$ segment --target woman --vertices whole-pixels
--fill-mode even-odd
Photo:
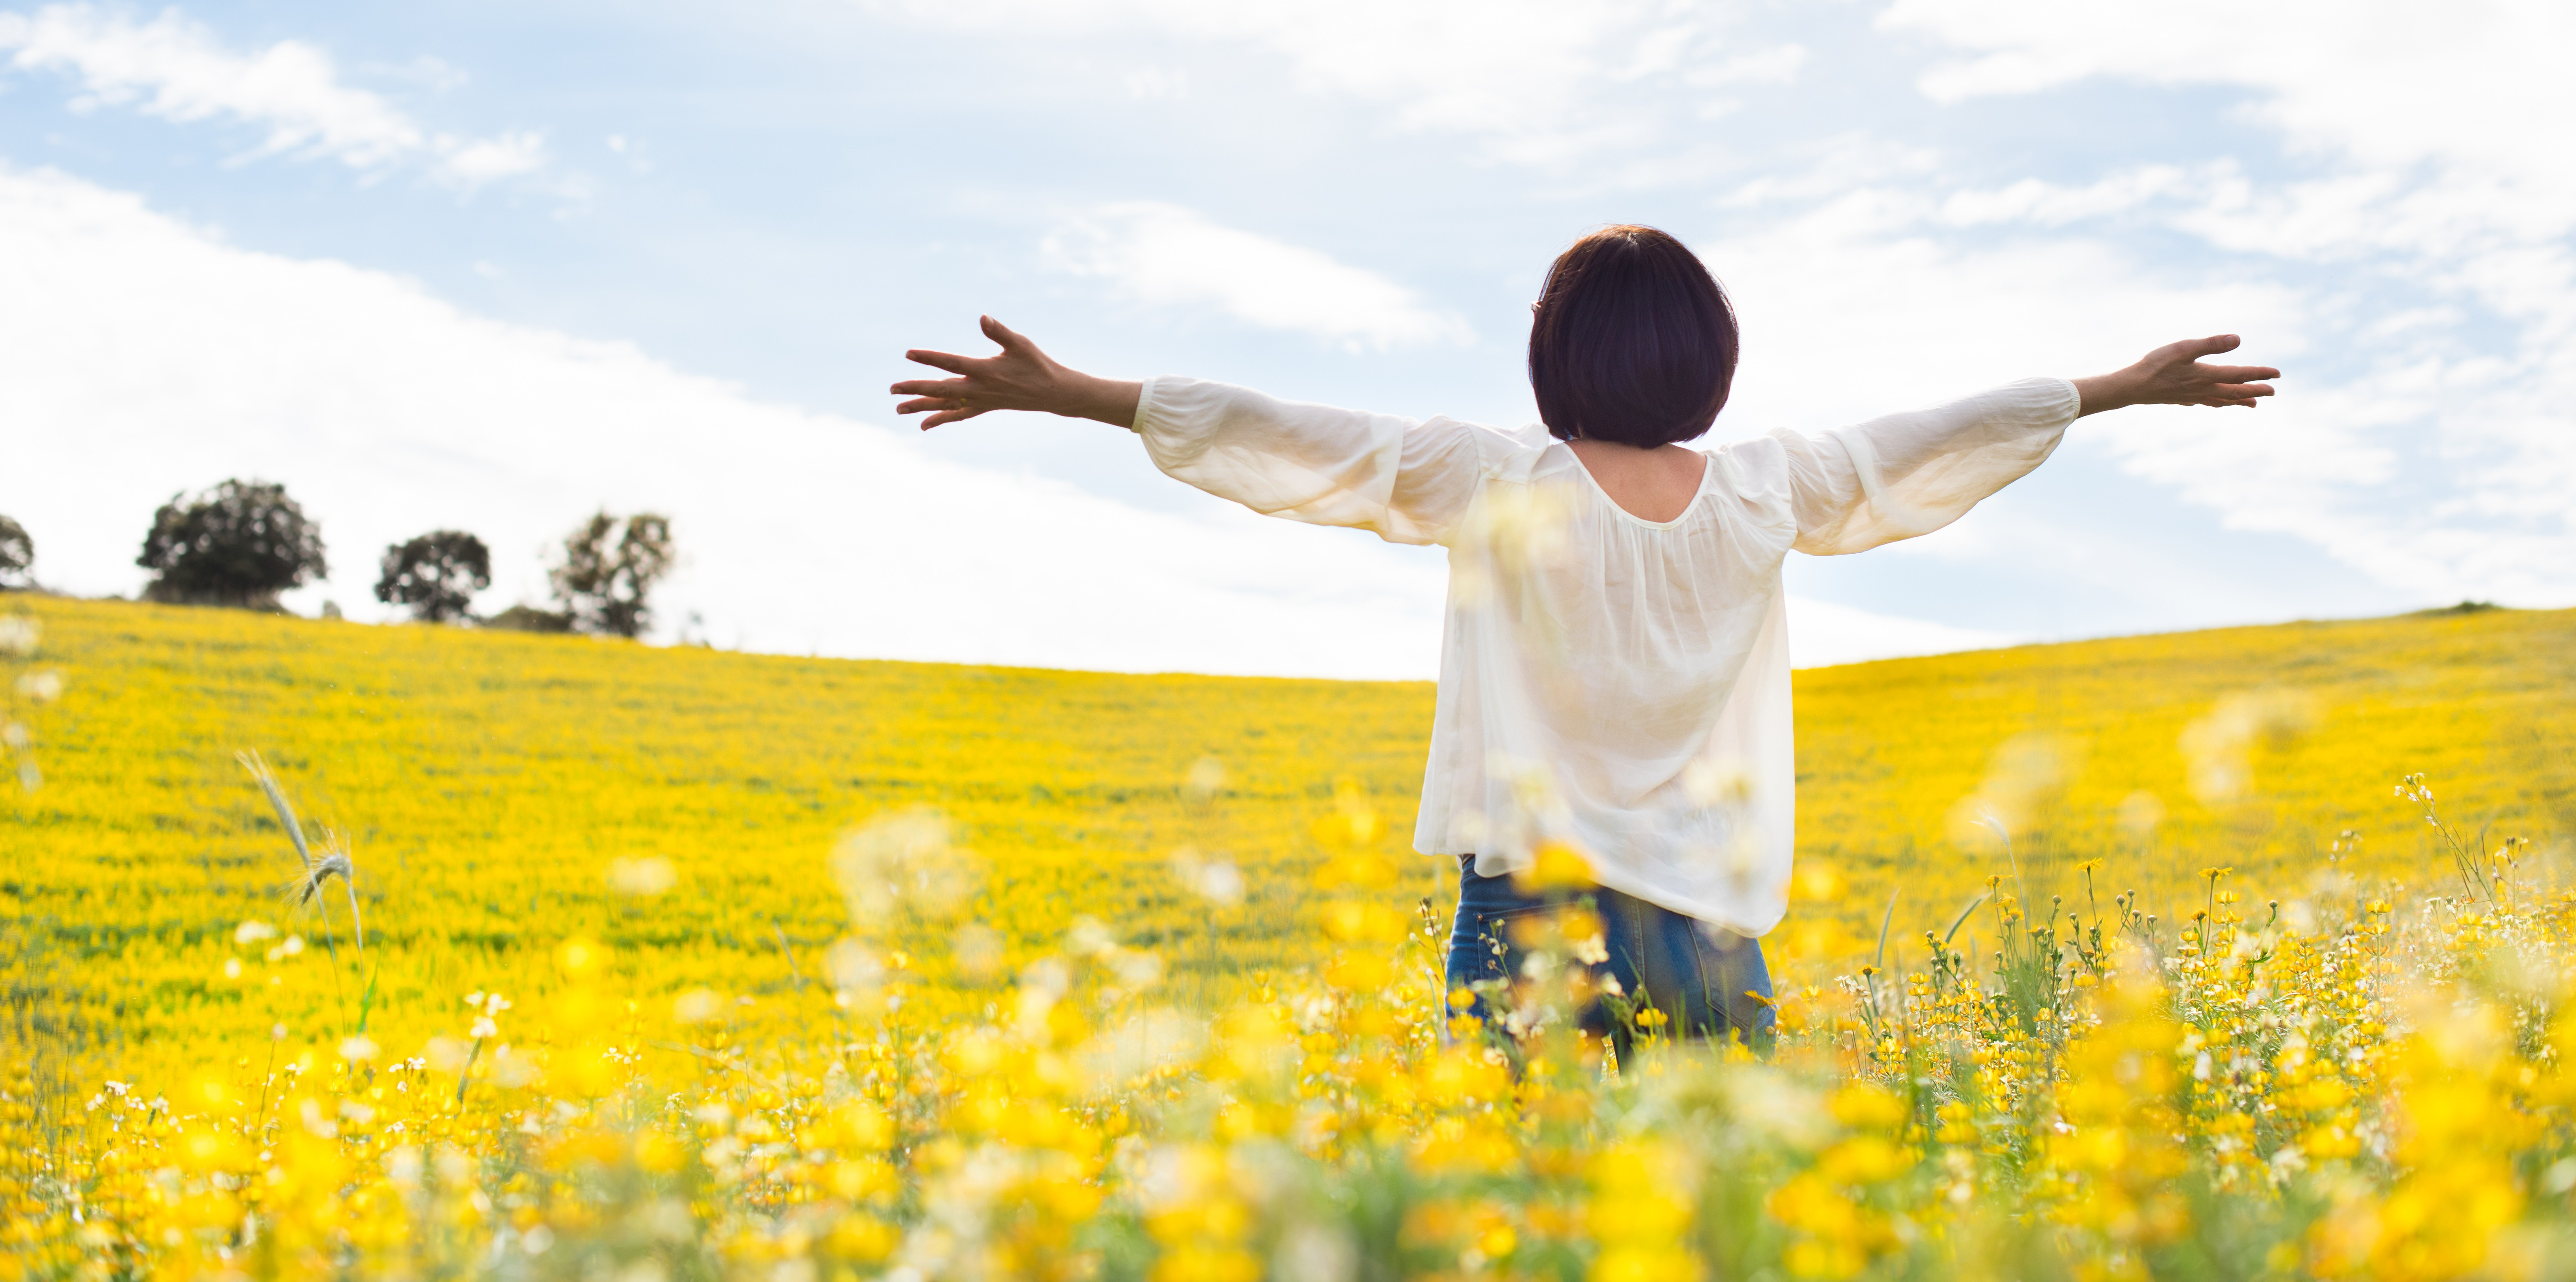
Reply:
[[[981,327],[1003,352],[981,359],[916,349],[908,357],[958,377],[896,383],[900,413],[928,413],[925,430],[1003,408],[1089,418],[1135,431],[1163,472],[1264,513],[1449,548],[1451,580],[1433,732],[1415,847],[1460,861],[1460,904],[1448,965],[1452,993],[1507,975],[1501,924],[1547,905],[1527,873],[1551,850],[1578,854],[1605,930],[1594,980],[1624,1012],[1651,1006],[1681,1035],[1768,1043],[1770,985],[1757,941],[1784,915],[1792,856],[1792,719],[1781,566],[1789,550],[1838,555],[1933,531],[2045,460],[2074,418],[2134,404],[2255,405],[2277,370],[2197,363],[2238,345],[2233,335],[2171,343],[2112,375],[2025,380],[1941,406],[1806,436],[1785,429],[1702,452],[1682,445],[1706,433],[1728,398],[1738,350],[1736,319],[1720,286],[1682,243],[1652,227],[1611,226],[1584,237],[1556,259],[1534,308],[1528,366],[1543,424],[1508,432],[1442,418],[1420,421],[1276,400],[1248,389],[1179,377],[1114,382],[1067,369],[988,317]],[[1598,1002],[1586,1019],[1598,1030],[1613,1022]]]

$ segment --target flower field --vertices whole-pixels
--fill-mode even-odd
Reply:
[[[1758,1277],[2551,1277],[2576,1271],[2576,869],[2576,613],[2487,611],[2036,647],[1800,672],[1800,901],[1771,938],[1783,1034],[1772,1057],[1644,1040],[1625,1064],[1568,1029],[1592,928],[1578,898],[1524,932],[1522,983],[1488,996],[1534,1034],[1503,1045],[1439,991],[1448,870],[1406,851],[1429,687],[818,661],[104,603],[15,599],[11,757],[43,782],[0,794],[11,1021],[0,1071],[0,1270],[35,1277],[1091,1278],[1191,1282]],[[236,754],[273,773],[279,806]]]

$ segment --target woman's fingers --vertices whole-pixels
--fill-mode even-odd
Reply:
[[[892,384],[889,393],[897,395],[932,396],[948,396],[963,393],[974,385],[975,380],[968,378],[932,380],[909,380]]]
[[[924,431],[950,423],[973,418],[988,411],[959,406],[934,415],[923,422],[921,426]]]
[[[906,360],[959,374],[970,374],[974,366],[986,363],[988,358],[975,358],[925,349],[912,349],[905,353]]]
[[[2220,384],[2209,386],[2197,394],[2182,398],[2178,403],[2217,407],[2240,406],[2253,407],[2263,398],[2275,394],[2272,388],[2259,384]]]
[[[2278,371],[2267,367],[2226,367],[2195,365],[2192,372],[2203,384],[2205,391],[2199,402],[2206,405],[2253,407],[2259,398],[2275,395],[2275,389],[2260,380],[2280,377]]]
[[[2267,367],[2233,367],[2211,366],[2202,368],[2202,373],[2220,382],[2242,384],[2282,377],[2279,370]]]
[[[980,316],[978,325],[985,336],[1004,349],[1006,354],[1015,355],[1034,353],[1035,347],[1026,337],[1011,330],[991,316]]]

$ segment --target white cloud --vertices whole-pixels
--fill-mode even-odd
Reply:
[[[2227,253],[2287,265],[2333,265],[2338,279],[2308,291],[2305,308],[2326,318],[2362,372],[2335,388],[2294,381],[2284,402],[2304,448],[2265,464],[2202,425],[2148,415],[2119,424],[2134,469],[2222,509],[2237,526],[2300,532],[2390,584],[2553,601],[2576,591],[2576,439],[2565,407],[2576,402],[2576,167],[2566,164],[2564,134],[2576,117],[2576,82],[2558,65],[2576,40],[2576,10],[2553,0],[2485,0],[2451,5],[2286,3],[2248,7],[2208,1],[2033,6],[2006,0],[1898,0],[1880,23],[1975,52],[1929,72],[1921,87],[1937,101],[2037,92],[2098,75],[2154,85],[2233,85],[2250,91],[2244,113],[2275,128],[2310,176],[2273,178],[2224,158],[2186,172],[2163,166],[2133,167],[2082,189],[2030,182],[1950,199],[1953,221],[2063,224],[2111,214],[2151,217]]]
[[[544,166],[546,158],[542,137],[536,133],[513,131],[490,139],[466,140],[442,149],[442,165],[446,173],[468,185],[477,185],[497,179],[532,172]]]
[[[295,599],[308,612],[327,596],[359,618],[385,617],[369,594],[381,548],[432,527],[468,528],[494,547],[498,580],[484,608],[543,598],[539,552],[595,506],[671,513],[685,559],[663,605],[666,625],[700,612],[715,642],[773,651],[1084,667],[1374,677],[1427,677],[1436,671],[1443,568],[1437,555],[1382,545],[1368,535],[1271,521],[1209,499],[1200,518],[1144,512],[1052,482],[965,467],[941,458],[942,436],[894,431],[755,400],[727,385],[677,372],[631,349],[467,316],[404,280],[331,261],[298,261],[239,250],[147,210],[138,199],[55,174],[0,170],[0,421],[10,425],[0,507],[29,526],[44,580],[79,592],[134,591],[142,577],[131,561],[153,508],[172,494],[236,475],[281,481],[323,525],[335,577]],[[1133,449],[1126,437],[1101,427],[1103,448]]]
[[[178,124],[227,118],[266,129],[268,137],[252,155],[328,156],[363,170],[423,160],[442,178],[468,187],[538,169],[546,162],[541,137],[529,132],[479,139],[429,131],[380,95],[343,84],[327,52],[291,39],[248,54],[227,48],[212,31],[171,11],[143,24],[85,3],[50,5],[30,15],[0,12],[0,49],[17,69],[62,72],[77,76],[85,93],[75,106],[126,106]]]
[[[1806,60],[1803,47],[1758,45],[1740,34],[1738,18],[1748,5],[1697,0],[1600,0],[1576,5],[1537,0],[1241,0],[1216,5],[1196,0],[880,0],[869,7],[925,25],[1003,36],[1139,32],[1257,48],[1283,59],[1301,89],[1393,105],[1397,128],[1481,137],[1504,160],[1545,164],[1596,159],[1603,147],[1633,147],[1663,136],[1661,93],[1679,87],[1778,85],[1793,81]]]
[[[2115,76],[2152,84],[2235,84],[2265,92],[2253,110],[2309,147],[2336,149],[2373,166],[2442,161],[2566,191],[2576,180],[2562,158],[2566,124],[2576,118],[2576,79],[2564,74],[2565,50],[2576,46],[2576,9],[2556,0],[2463,0],[2435,5],[2399,1],[2284,0],[2252,7],[2220,0],[2134,0],[2102,4],[2032,4],[2022,0],[1897,0],[1879,20],[1885,29],[1914,32],[1981,53],[1937,67],[1924,78],[1923,90],[1937,100],[2033,92],[2093,76]]]
[[[1783,85],[1793,83],[1808,61],[1809,51],[1800,44],[1785,44],[1728,58],[1704,69],[1690,71],[1683,76],[1685,82],[1697,85],[1715,85],[1760,84]]]
[[[2034,6],[2018,0],[1897,0],[1879,24],[1980,53],[1937,66],[1922,78],[1921,89],[1937,101],[2033,93],[2097,76],[2165,86],[2227,85],[2252,91],[2244,113],[2279,130],[2289,152],[2333,168],[2326,176],[2265,185],[2239,174],[2213,186],[2198,217],[2181,224],[2230,249],[2310,259],[2389,251],[2449,261],[2564,240],[2576,227],[2576,167],[2565,163],[2565,133],[2576,120],[2576,78],[2563,74],[2564,50],[2576,46],[2576,8],[2553,0],[2474,0],[2442,5],[2295,0],[2249,7],[2208,0]],[[2130,180],[2163,172],[2152,168],[2129,171]]]
[[[1145,67],[1125,73],[1123,81],[1131,97],[1146,100],[1179,100],[1189,97],[1189,77],[1187,72],[1154,67]]]
[[[1413,291],[1372,272],[1345,264],[1318,251],[1216,223],[1192,210],[1152,201],[1105,204],[1071,220],[1044,239],[1041,252],[1050,268],[1108,281],[1124,297],[1153,306],[1213,308],[1258,327],[1310,334],[1355,349],[1467,342],[1473,337],[1462,318],[1431,308]]]
[[[2125,170],[2088,185],[2072,188],[2035,179],[2023,179],[1999,189],[1954,191],[1941,205],[1941,220],[1959,227],[2018,222],[2055,228],[2080,221],[2127,213],[2155,200],[2190,188],[2195,177],[2201,177],[2200,188],[2210,186],[2208,179],[2172,165],[2151,165]],[[2211,175],[2232,174],[2232,166],[2210,165]]]
[[[1795,666],[1812,667],[2012,645],[2028,638],[1884,615],[1828,602],[1793,597],[1788,607],[1791,649]]]

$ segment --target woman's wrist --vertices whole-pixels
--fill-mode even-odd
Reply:
[[[1063,416],[1085,418],[1132,430],[1140,407],[1142,392],[1142,382],[1104,379],[1076,373],[1062,405],[1054,411]]]
[[[2137,403],[2139,382],[2135,366],[2108,374],[2070,380],[2079,395],[2078,417],[2121,408]]]

